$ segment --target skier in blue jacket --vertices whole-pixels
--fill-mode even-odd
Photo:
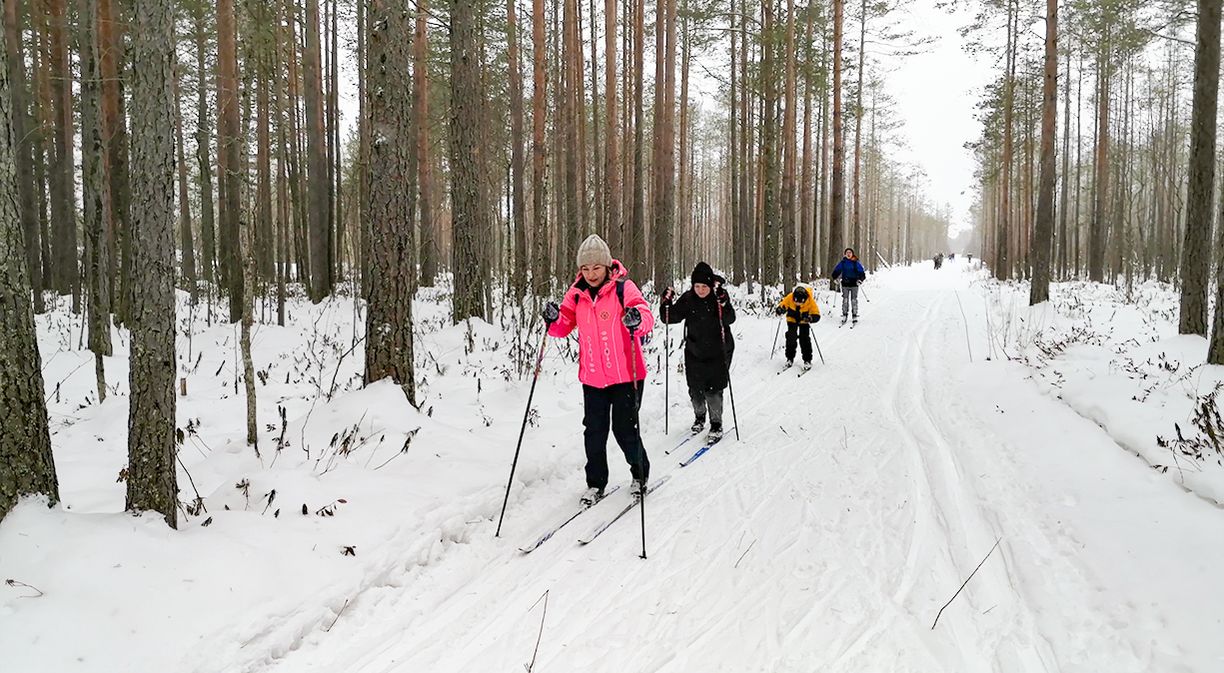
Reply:
[[[844,257],[836,266],[831,275],[831,279],[841,279],[842,299],[842,317],[841,324],[845,324],[852,311],[853,323],[857,325],[858,317],[858,296],[859,286],[866,278],[866,272],[852,248],[847,248],[844,252]]]

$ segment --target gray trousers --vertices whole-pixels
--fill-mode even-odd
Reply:
[[[842,314],[843,318],[850,314],[852,308],[853,317],[857,318],[858,314],[858,298],[859,286],[850,287],[842,286]]]
[[[711,423],[721,425],[723,412],[723,390],[707,391],[689,388],[690,398],[697,419],[705,419],[708,415]]]

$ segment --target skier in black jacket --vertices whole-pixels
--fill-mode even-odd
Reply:
[[[692,273],[692,288],[676,298],[674,289],[668,287],[662,299],[660,313],[667,324],[685,322],[685,362],[686,378],[695,415],[691,431],[698,434],[704,427],[708,412],[710,423],[709,437],[714,441],[722,437],[723,390],[728,386],[730,365],[734,349],[734,341],[729,326],[737,318],[724,285],[725,280],[716,274],[706,262],[698,262]]]

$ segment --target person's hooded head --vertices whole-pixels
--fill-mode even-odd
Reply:
[[[800,286],[796,286],[792,293],[792,297],[797,305],[803,305],[809,298],[809,293],[806,287]]]
[[[857,260],[857,257],[853,248],[846,248],[844,252],[844,257],[851,260]]]

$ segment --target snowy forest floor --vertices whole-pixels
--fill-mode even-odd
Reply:
[[[575,540],[629,497],[623,488],[529,556],[516,550],[573,509],[583,485],[581,407],[572,342],[550,341],[501,537],[493,535],[530,381],[519,377],[539,339],[499,313],[498,325],[449,326],[443,291],[424,290],[415,305],[420,412],[387,382],[359,389],[362,355],[352,302],[340,296],[317,307],[295,299],[286,328],[259,325],[253,339],[259,398],[260,458],[244,441],[245,400],[235,387],[237,329],[180,311],[179,365],[189,390],[179,401],[182,512],[177,533],[155,515],[124,515],[124,485],[116,480],[126,460],[127,335],[117,329],[115,357],[105,359],[111,394],[97,404],[91,356],[79,348],[79,322],[63,310],[38,319],[62,504],[23,501],[0,528],[0,598],[0,649],[4,672],[439,672],[520,670],[606,672],[1127,671],[1203,672],[1224,670],[1224,466],[1206,438],[1222,368],[1203,366],[1205,340],[1176,336],[1173,290],[1148,284],[1128,291],[1082,283],[1056,284],[1052,303],[1029,309],[1026,284],[996,282],[957,259],[937,271],[928,264],[879,272],[865,285],[860,325],[839,327],[833,293],[819,292],[824,319],[813,330],[826,362],[800,378],[769,356],[777,324],[758,299],[732,288],[739,314],[734,380],[740,429],[688,468],[666,454],[692,420],[680,373],[670,376],[670,436],[664,436],[663,333],[655,330],[641,424],[655,479],[673,475],[647,502],[648,560],[641,560],[637,513],[583,548]],[[932,629],[936,614],[998,541],[998,546]],[[610,441],[614,483],[628,483],[628,469]],[[679,328],[672,328],[673,370],[680,365]]]

